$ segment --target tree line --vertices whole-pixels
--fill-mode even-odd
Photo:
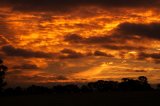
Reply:
[[[77,93],[96,92],[100,92],[117,91],[145,91],[160,90],[160,85],[157,86],[157,89],[153,89],[149,83],[147,77],[143,76],[140,76],[136,79],[126,78],[122,78],[122,80],[120,82],[116,81],[109,81],[99,80],[94,82],[90,82],[81,86],[76,85],[76,84],[58,85],[49,88],[47,87],[34,85],[30,86],[27,88],[23,88],[19,86],[20,87],[12,88],[6,88],[4,89],[5,84],[6,86],[5,77],[6,71],[9,69],[4,65],[2,60],[0,60],[0,95],[29,95],[42,94],[67,93]]]

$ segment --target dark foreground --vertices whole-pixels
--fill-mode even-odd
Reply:
[[[0,106],[160,106],[160,92],[154,91],[150,91],[148,92],[115,92],[97,93],[86,93],[68,94],[59,94],[45,95],[41,95],[23,96],[12,96],[0,97]]]

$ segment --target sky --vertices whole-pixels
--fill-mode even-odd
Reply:
[[[144,76],[148,77],[150,83],[160,83],[160,13],[160,0],[0,0],[0,58],[2,58],[9,69],[6,75],[6,79],[9,85],[20,85],[41,84],[56,83],[85,82],[99,80],[119,80],[124,77],[131,78],[135,78],[139,76]]]

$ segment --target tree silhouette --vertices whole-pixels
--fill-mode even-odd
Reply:
[[[140,83],[141,87],[140,86],[141,90],[151,90],[152,89],[149,83],[148,84],[148,80],[147,77],[143,76],[139,76],[141,77],[138,77],[138,79]]]
[[[148,83],[147,77],[143,76],[139,76],[138,79],[140,82],[144,83]]]
[[[6,95],[35,95],[50,94],[54,93],[58,94],[65,93],[63,94],[70,93],[79,93],[96,92],[100,92],[117,91],[146,91],[153,90],[155,89],[151,88],[150,84],[148,84],[147,77],[143,76],[141,76],[136,79],[127,78],[123,78],[121,82],[113,81],[109,81],[99,80],[95,82],[90,82],[85,85],[82,85],[80,88],[79,86],[74,84],[60,85],[53,86],[53,88],[49,88],[47,87],[34,85],[30,86],[29,87],[24,89],[24,88],[19,87],[13,88],[8,88],[3,91],[3,94]],[[157,90],[159,90],[160,88],[160,84],[158,87],[157,85]],[[2,86],[1,88],[3,88]]]
[[[160,90],[160,84],[157,85],[157,90]]]
[[[129,91],[136,91],[134,90],[139,91],[152,90],[152,89],[149,83],[148,84],[148,80],[147,77],[143,76],[139,76],[138,79],[124,78],[122,78],[122,82],[120,83],[119,84],[119,88],[120,90]]]
[[[5,79],[5,74],[8,69],[4,64],[3,66],[3,62],[0,58],[0,92],[2,92],[3,88],[6,84]]]

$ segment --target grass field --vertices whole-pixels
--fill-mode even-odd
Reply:
[[[59,94],[45,95],[41,95],[23,96],[16,96],[4,97],[0,97],[0,106],[160,106],[160,92],[153,91],[151,92],[115,92],[97,93],[86,93],[68,94]]]

